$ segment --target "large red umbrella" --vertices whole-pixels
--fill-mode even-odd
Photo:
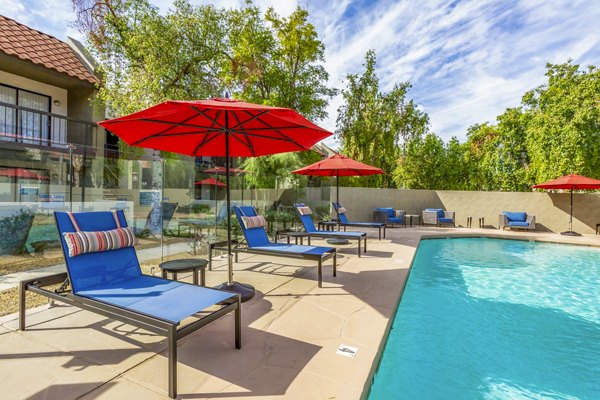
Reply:
[[[226,187],[226,184],[214,178],[208,178],[203,180],[195,182],[195,185],[204,185],[220,187]]]
[[[231,248],[230,157],[250,157],[294,151],[306,150],[332,133],[314,124],[292,109],[260,105],[227,99],[213,99],[196,101],[167,101],[141,111],[129,115],[98,123],[103,127],[119,136],[129,145],[149,148],[194,156],[218,156],[226,158],[225,174],[226,178],[228,261],[228,281],[220,287],[240,293],[243,300],[249,299],[254,293],[254,288],[248,285],[240,284],[233,281],[232,256]]]
[[[600,180],[575,174],[569,174],[556,179],[532,186],[533,188],[546,189],[557,189],[570,190],[570,211],[569,230],[561,233],[562,235],[578,236],[580,235],[572,230],[573,202],[573,190],[587,190],[600,189]]]
[[[385,173],[382,169],[362,163],[340,154],[335,154],[323,160],[291,172],[295,174],[319,176],[336,176],[336,201],[339,205],[339,176],[363,176],[379,174]]]
[[[50,179],[47,177],[23,168],[8,168],[0,170],[0,176],[14,177],[21,179],[42,180],[46,181]]]

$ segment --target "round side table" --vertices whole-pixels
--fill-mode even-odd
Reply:
[[[184,272],[193,272],[193,282],[196,286],[198,283],[198,271],[200,271],[201,276],[200,285],[205,287],[205,270],[209,260],[203,259],[177,259],[175,260],[166,261],[159,264],[159,268],[161,269],[163,278],[167,278],[167,273],[171,273],[173,277],[173,280],[177,280],[177,274]]]

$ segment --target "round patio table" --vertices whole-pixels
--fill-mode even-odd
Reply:
[[[201,280],[200,282],[201,286],[205,286],[205,270],[209,260],[203,259],[192,259],[177,259],[163,262],[159,264],[159,268],[161,269],[163,278],[167,278],[167,273],[171,273],[173,276],[173,280],[177,280],[177,274],[184,272],[193,272],[193,282],[196,286],[198,283],[198,270],[201,274]]]

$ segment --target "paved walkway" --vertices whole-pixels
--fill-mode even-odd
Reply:
[[[233,317],[227,316],[179,342],[178,382],[180,398],[185,399],[345,399],[359,400],[368,388],[381,346],[388,332],[414,254],[421,238],[431,236],[495,236],[566,242],[600,246],[598,237],[565,238],[555,234],[520,233],[458,228],[398,228],[388,230],[388,238],[384,240],[369,239],[367,255],[357,258],[355,248],[340,249],[338,277],[331,276],[331,262],[325,263],[323,288],[317,288],[315,264],[303,260],[244,255],[236,265],[235,279],[255,286],[260,293],[242,306],[242,349],[235,350],[233,344]],[[43,306],[28,312],[27,331],[16,331],[18,322],[15,314],[0,319],[0,366],[3,396],[12,399],[166,399],[167,377],[166,343],[163,338],[137,328],[67,306]],[[222,260],[207,275],[207,285],[213,285],[226,280],[226,269]],[[357,347],[355,358],[335,354],[341,344]]]

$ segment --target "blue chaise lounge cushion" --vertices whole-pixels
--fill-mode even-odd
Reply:
[[[514,222],[526,222],[527,220],[527,214],[524,212],[506,212],[506,211],[502,213],[506,216],[509,223]],[[528,226],[526,225],[520,225],[523,226]]]

